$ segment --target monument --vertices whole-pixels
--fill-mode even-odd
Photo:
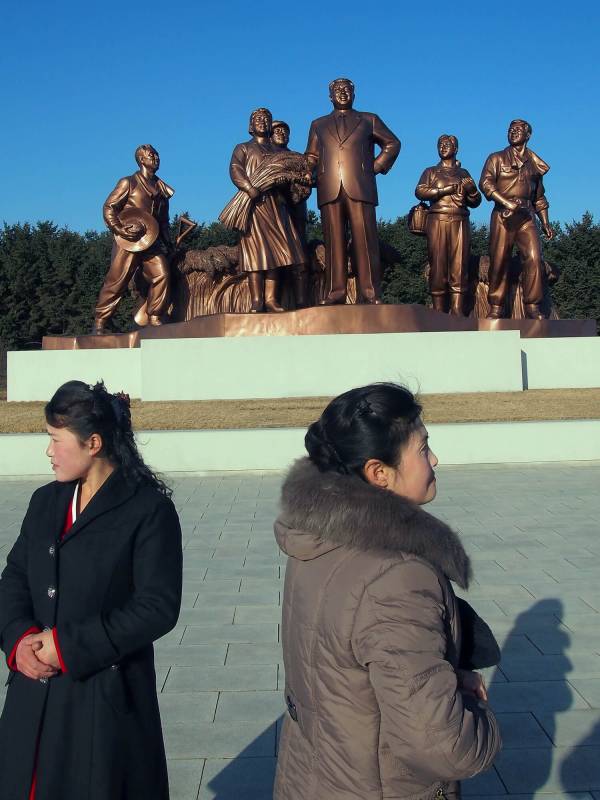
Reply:
[[[302,308],[309,305],[308,293],[309,273],[309,259],[307,235],[308,212],[307,200],[311,193],[310,182],[307,178],[304,183],[291,182],[284,188],[289,207],[289,211],[296,229],[301,241],[305,257],[305,261],[301,264],[294,267],[293,273],[294,295],[296,308]],[[288,146],[290,138],[290,129],[288,124],[281,120],[274,120],[272,127],[271,142],[276,149],[287,152],[291,152]]]
[[[532,126],[524,120],[516,119],[510,123],[508,131],[509,146],[503,150],[490,155],[484,165],[479,185],[486,198],[495,203],[490,222],[490,265],[488,298],[490,306],[489,318],[493,319],[502,318],[508,286],[509,263],[514,245],[519,251],[522,269],[523,298],[526,316],[531,319],[544,319],[540,306],[543,299],[543,270],[540,237],[535,222],[535,214],[539,217],[544,235],[551,240],[553,233],[548,216],[549,204],[545,196],[543,177],[549,170],[549,166],[527,146],[532,132]]]
[[[140,272],[147,287],[147,294],[145,302],[145,324],[157,326],[162,324],[162,316],[168,307],[170,281],[169,256],[173,249],[169,228],[169,200],[175,192],[156,175],[160,162],[159,154],[152,145],[144,144],[135,149],[135,158],[139,168],[133,175],[122,178],[105,201],[103,211],[105,223],[114,236],[110,269],[100,290],[96,304],[93,333],[100,334],[104,332],[106,323],[114,313],[131,280]]]
[[[464,316],[467,312],[469,285],[470,228],[469,209],[481,205],[481,195],[468,171],[462,167],[456,157],[458,150],[458,139],[455,135],[442,134],[438,140],[438,151],[441,161],[435,166],[429,167],[422,173],[415,191],[416,197],[422,201],[430,201],[425,226],[428,247],[429,269],[429,288],[435,310]]]
[[[350,228],[359,292],[365,303],[381,304],[381,272],[375,210],[378,200],[375,175],[388,173],[400,152],[400,142],[376,114],[358,111],[353,108],[355,89],[353,82],[346,78],[337,78],[329,84],[329,96],[335,110],[313,121],[309,132],[306,154],[312,169],[316,171],[317,201],[321,214],[325,243],[328,292],[321,304],[326,305],[344,303],[346,295],[347,243],[346,229]],[[376,158],[374,152],[375,144],[382,148]]]
[[[150,144],[136,149],[137,172],[120,180],[104,204],[104,218],[114,237],[111,264],[98,297],[92,335],[44,337],[43,349],[101,349],[138,347],[143,340],[241,336],[267,336],[516,330],[524,337],[593,335],[593,320],[558,320],[547,287],[558,271],[544,264],[534,215],[539,216],[545,236],[552,237],[542,178],[549,168],[528,146],[532,126],[523,120],[514,120],[509,127],[509,147],[488,157],[480,181],[481,192],[493,203],[489,260],[470,256],[469,209],[479,206],[482,196],[468,171],[457,161],[458,137],[444,133],[438,140],[439,163],[424,170],[414,192],[422,203],[413,210],[410,229],[427,236],[429,263],[428,279],[434,307],[382,304],[382,259],[394,263],[398,253],[378,239],[376,213],[378,200],[376,175],[388,173],[399,155],[400,141],[377,114],[354,109],[355,86],[349,78],[337,78],[328,85],[333,111],[312,121],[304,154],[289,148],[290,126],[263,106],[250,113],[249,139],[234,147],[228,172],[237,191],[218,218],[240,237],[238,246],[219,246],[202,251],[177,248],[194,223],[183,217],[186,228],[173,246],[169,232],[169,200],[174,192],[157,175],[160,155]],[[107,324],[132,280],[141,296],[133,330],[122,334],[109,332]],[[321,215],[324,242],[307,237],[307,199],[314,186]],[[515,245],[520,257],[512,257]]]
[[[252,201],[247,220],[234,223],[241,233],[239,270],[247,273],[252,301],[250,310],[253,314],[264,310],[283,313],[284,309],[278,302],[277,293],[281,268],[300,268],[307,261],[298,231],[292,221],[287,203],[278,188],[288,176],[284,172],[268,168],[279,164],[287,166],[292,157],[276,158],[277,150],[270,140],[272,129],[272,114],[267,108],[259,108],[251,113],[249,129],[251,140],[236,146],[231,157],[230,176],[234,185]],[[220,216],[224,222],[228,222],[228,215],[224,213]]]

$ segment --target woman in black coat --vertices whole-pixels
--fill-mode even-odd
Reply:
[[[169,797],[167,772],[155,681],[153,642],[167,633],[177,623],[181,598],[182,568],[181,532],[178,517],[166,486],[145,466],[135,447],[127,397],[109,394],[101,383],[92,388],[75,380],[62,386],[45,408],[50,443],[47,451],[58,479],[34,492],[19,535],[0,579],[0,642],[11,671],[4,709],[0,721],[0,796],[5,800],[164,800]]]

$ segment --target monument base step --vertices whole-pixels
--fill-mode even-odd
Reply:
[[[198,317],[188,321],[145,328],[122,334],[45,336],[41,347],[46,350],[137,348],[143,340],[211,338],[253,336],[278,336],[397,333],[488,331],[519,331],[521,339],[596,336],[596,320],[579,320],[479,319],[447,315],[421,305],[383,305],[344,305],[313,307],[280,313],[240,314],[227,313]]]

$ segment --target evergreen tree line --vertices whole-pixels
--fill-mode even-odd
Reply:
[[[35,224],[5,224],[0,233],[0,348],[11,349],[37,348],[45,334],[80,334],[90,331],[96,297],[110,263],[112,236],[108,231],[79,233],[46,221]],[[588,212],[580,220],[566,225],[554,224],[555,238],[544,244],[544,257],[561,268],[561,277],[551,291],[562,318],[594,318],[600,323],[600,226]],[[392,221],[379,221],[379,237],[402,254],[398,262],[386,268],[384,279],[384,299],[390,303],[425,303],[428,296],[422,270],[427,258],[425,239],[409,233],[405,216]],[[212,245],[236,243],[236,235],[215,222],[201,225],[184,240],[183,248],[203,249]],[[124,297],[113,320],[116,330],[131,329],[132,298]],[[487,252],[488,230],[486,225],[473,225],[472,252],[478,256]],[[309,212],[309,238],[323,238],[319,220],[315,212]]]

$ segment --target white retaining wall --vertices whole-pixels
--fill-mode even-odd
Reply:
[[[431,446],[442,464],[515,463],[577,461],[600,461],[600,420],[538,422],[434,424],[428,426]],[[180,431],[141,431],[136,435],[144,458],[153,468],[163,472],[194,472],[244,470],[283,470],[295,459],[305,454],[303,443],[306,428],[285,429]],[[39,434],[6,434],[0,436],[0,475],[6,476],[47,474],[52,479],[48,458],[44,455],[48,436]]]
[[[600,337],[521,339],[517,331],[487,332],[359,334],[277,337],[235,337],[158,340],[142,340],[140,348],[124,349],[8,352],[8,401],[47,400],[64,381],[77,378],[90,383],[103,378],[111,391],[125,390],[132,397],[158,401],[292,397],[334,395],[358,385],[383,380],[401,382],[422,393],[517,391],[527,388],[569,388],[600,387]]]

